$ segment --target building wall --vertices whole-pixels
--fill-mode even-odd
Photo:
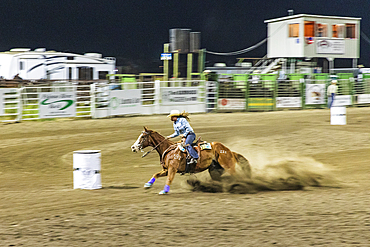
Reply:
[[[268,58],[289,57],[304,57],[303,50],[303,32],[302,23],[303,23],[302,19],[296,19],[292,20],[288,20],[279,22],[269,23],[268,26]],[[296,38],[295,37],[289,38],[289,24],[293,24],[295,23],[300,23],[299,30],[300,37]]]
[[[281,20],[270,22],[268,22],[268,58],[289,57],[303,57],[344,58],[359,58],[360,50],[360,21],[356,19],[346,18],[339,18],[301,16],[296,18],[289,18],[285,20]],[[304,21],[313,21],[316,23],[327,24],[327,37],[312,37],[313,43],[310,44],[304,34]],[[332,38],[332,26],[336,24],[356,24],[356,38],[352,39],[348,38]],[[299,37],[289,37],[289,24],[293,24],[295,23],[299,23]],[[334,48],[323,49],[323,47],[339,47],[343,45],[344,43],[344,49],[332,49]]]

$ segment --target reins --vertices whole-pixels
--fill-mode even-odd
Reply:
[[[142,159],[143,158],[148,155],[148,154],[154,150],[161,144],[166,140],[168,139],[166,138],[163,140],[154,147],[153,148],[153,149],[149,151],[142,155]]]

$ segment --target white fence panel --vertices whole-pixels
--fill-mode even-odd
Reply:
[[[2,121],[5,122],[19,121],[21,117],[22,106],[21,97],[21,89],[15,88],[4,88],[0,89],[0,116],[4,118]]]
[[[98,118],[107,117],[115,115],[127,115],[138,114],[142,115],[163,114],[167,114],[173,109],[185,110],[191,113],[206,112],[205,101],[205,81],[156,81],[154,82],[127,82],[120,84],[104,84],[102,83],[94,85],[93,102],[95,109],[93,112],[93,117]]]
[[[62,86],[29,87],[22,88],[22,94],[21,92],[23,105],[22,120],[33,120],[45,118],[72,117],[91,117],[92,106],[91,103],[91,92],[90,85],[64,85]]]
[[[73,85],[67,83],[53,86],[31,87],[26,87],[18,89],[0,89],[0,111],[3,120],[6,115],[6,121],[33,120],[47,118],[70,117],[88,117],[99,118],[123,115],[140,115],[167,114],[173,109],[184,110],[191,113],[195,113],[206,112],[216,108],[215,104],[217,97],[217,84],[200,80],[196,81],[173,81],[135,82],[130,83],[126,82],[119,84],[109,84],[100,82],[89,85]]]

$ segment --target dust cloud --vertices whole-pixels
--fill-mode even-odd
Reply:
[[[302,190],[308,187],[341,187],[341,182],[332,175],[333,168],[321,163],[310,157],[306,157],[302,155],[285,150],[274,145],[262,144],[257,145],[251,142],[247,142],[243,140],[235,141],[234,139],[233,144],[227,143],[228,147],[237,153],[242,154],[250,163],[252,175],[250,179],[243,171],[248,162],[242,162],[237,165],[237,176],[231,176],[226,172],[219,181],[213,181],[210,177],[207,172],[198,175],[192,176],[186,181],[191,190],[196,191],[216,193],[220,193],[224,192],[229,193],[245,194],[256,193],[264,191]]]

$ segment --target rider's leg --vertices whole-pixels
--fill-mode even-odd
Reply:
[[[186,166],[185,173],[189,173],[190,171],[190,165],[193,164],[197,163],[197,159],[199,158],[198,154],[191,145],[195,139],[196,137],[195,133],[189,133],[186,138],[185,145],[186,143],[186,148],[188,152],[188,153],[191,157],[191,159],[190,160],[186,162]]]
[[[189,154],[190,154],[192,158],[198,159],[199,158],[198,154],[191,145],[195,139],[196,137],[195,133],[189,133],[186,138],[185,144],[190,144],[186,146],[186,150],[187,149]]]

